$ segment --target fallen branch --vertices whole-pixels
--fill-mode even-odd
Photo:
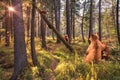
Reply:
[[[65,40],[62,36],[57,30],[49,21],[44,13],[44,11],[42,11],[35,6],[35,7],[37,10],[41,15],[41,16],[47,24],[49,28],[53,30],[53,31],[59,38],[64,44],[71,52],[75,53],[75,51],[71,45],[67,42]]]

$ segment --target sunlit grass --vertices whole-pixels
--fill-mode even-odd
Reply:
[[[4,42],[3,42],[1,43],[0,44],[0,53],[5,53],[9,54],[13,53],[13,46],[11,45],[7,47],[6,47]]]
[[[84,61],[85,56],[85,52],[87,48],[89,45],[88,43],[84,43],[77,40],[80,38],[75,38],[77,39],[70,44],[76,49],[76,51],[75,55],[71,55],[71,52],[65,47],[63,43],[59,44],[56,44],[56,41],[51,38],[47,38],[47,49],[42,49],[41,46],[41,40],[39,39],[35,39],[35,42],[36,54],[40,64],[40,69],[42,66],[45,70],[45,75],[48,76],[53,72],[55,73],[53,74],[56,80],[120,80],[120,65],[117,59],[119,57],[119,53],[118,49],[114,49],[110,52],[114,55],[110,55],[114,58],[112,59],[107,61],[103,60],[99,62],[101,63],[95,64],[86,64]],[[39,67],[33,66],[30,65],[28,69],[27,67],[26,73],[25,71],[24,76],[22,79],[27,80],[42,80],[42,77],[39,76],[38,72]],[[5,54],[6,56],[0,59],[3,60],[8,63],[8,62],[12,62],[13,65],[13,46],[8,47],[4,46],[4,44],[3,42],[1,46],[0,44],[0,54]],[[1,79],[6,80],[12,75],[12,70],[7,71],[1,67],[0,68],[0,75],[2,75],[4,76],[0,76]],[[27,51],[28,59],[29,63],[32,63],[30,47],[30,42],[25,46],[27,47]],[[52,69],[52,65],[54,60],[57,62],[55,66],[53,67],[56,69]],[[6,79],[6,76],[8,76],[8,78]],[[4,73],[7,73],[5,76]]]
[[[56,80],[69,80],[73,78],[70,76],[73,76],[74,78],[75,74],[75,65],[68,61],[69,62],[64,62],[64,61],[60,63],[59,63],[55,70],[56,76]]]

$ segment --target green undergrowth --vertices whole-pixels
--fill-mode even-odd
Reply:
[[[63,47],[61,47],[54,52],[53,55],[55,58],[59,60],[59,62],[54,71],[55,71],[55,80],[119,80],[120,78],[120,66],[119,61],[116,60],[114,56],[115,55],[111,55],[112,57],[113,58],[107,61],[103,60],[102,60],[97,64],[86,64],[84,61],[84,57],[85,59],[84,53],[88,45],[89,44],[79,43],[83,46],[81,47],[80,48],[78,44],[73,45],[75,49],[76,48],[81,49],[76,51],[78,52],[74,55],[70,55],[70,54],[69,50],[68,52],[63,51],[66,49]],[[116,52],[115,54],[117,54]],[[81,54],[83,55],[80,55]]]
[[[36,50],[37,57],[39,61],[40,65],[40,67],[32,66],[29,64],[28,66],[19,78],[21,80],[43,80],[43,76],[42,78],[39,74],[39,70],[41,67],[43,68],[45,73],[45,77],[47,77],[47,80],[49,80],[49,78],[53,73],[52,77],[53,76],[55,80],[120,80],[120,65],[119,56],[120,58],[119,50],[115,48],[112,48],[110,52],[111,52],[111,59],[107,61],[103,60],[102,60],[97,64],[88,64],[84,62],[85,56],[85,52],[89,44],[88,43],[76,42],[75,42],[71,44],[76,50],[76,52],[74,56],[63,44],[56,44],[54,41],[50,40],[49,40],[47,45],[48,49],[45,49],[47,50],[41,48],[41,44],[38,39],[37,41]],[[8,63],[13,64],[13,48],[11,47],[5,47],[4,45],[0,45],[0,55],[3,55],[0,60],[1,61],[5,61],[5,63]],[[13,70],[12,71],[10,67],[10,69],[5,69],[1,66],[4,64],[0,64],[0,80],[7,80],[9,79],[11,75]],[[30,48],[27,48],[27,52],[28,56],[31,56],[30,55]],[[28,57],[29,59],[30,61],[31,59],[31,57]],[[29,46],[31,45],[26,45]],[[13,69],[13,67],[11,68]]]
[[[4,73],[5,75],[5,72],[1,66],[0,64],[0,80],[5,80]]]
[[[103,60],[101,61],[97,64],[86,64],[84,61],[85,56],[84,56],[83,52],[85,52],[84,50],[79,53],[79,54],[77,53],[75,55],[71,55],[71,53],[64,48],[66,47],[60,47],[55,51],[53,52],[55,53],[44,52],[40,55],[43,55],[44,58],[46,56],[47,58],[45,59],[44,64],[47,64],[43,66],[45,66],[48,67],[49,71],[51,71],[51,68],[49,67],[51,63],[54,57],[57,61],[58,59],[58,63],[55,69],[54,68],[55,75],[54,73],[55,79],[56,80],[119,80],[120,78],[120,65],[118,61],[113,57],[115,56],[111,56],[114,58],[112,59],[107,61]],[[87,46],[88,44],[83,45],[81,46],[87,48]],[[77,48],[79,47],[75,45],[73,45]],[[40,60],[40,62],[43,62],[43,61]],[[79,55],[81,53],[83,55]],[[80,49],[82,50],[82,48]],[[76,51],[78,52],[80,51]],[[47,65],[48,63],[49,65]]]
[[[84,62],[84,58],[80,57],[77,57],[76,60],[72,57],[72,58],[69,56],[66,60],[65,57],[62,56],[64,55],[60,56],[64,58],[64,60],[60,61],[55,70],[55,79],[58,80],[120,80],[120,65],[117,61],[115,62],[111,61],[107,61],[103,60],[97,64],[87,64]],[[68,59],[69,57],[70,59]]]
[[[50,64],[52,63],[53,57],[54,56],[50,55],[52,54],[45,51],[41,51],[38,55],[38,59],[40,63],[40,65],[45,67],[46,68],[50,68]]]
[[[11,76],[12,72],[10,71],[13,71],[13,66],[14,62],[13,64],[14,60],[13,57],[14,53],[13,55],[14,50],[13,52],[13,47],[11,45],[7,47],[6,47],[4,43],[0,43],[0,80],[9,80],[7,79]]]

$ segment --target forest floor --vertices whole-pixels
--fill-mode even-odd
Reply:
[[[76,49],[77,53],[77,55],[73,56],[70,55],[71,53],[64,45],[63,43],[57,44],[56,44],[55,40],[49,39],[47,39],[47,49],[42,49],[41,46],[40,40],[36,40],[36,51],[38,58],[39,61],[41,66],[45,68],[46,78],[49,80],[82,80],[86,80],[89,75],[91,75],[91,68],[93,67],[90,67],[83,62],[83,61],[85,57],[85,52],[87,48],[89,45],[88,43],[84,43],[77,39],[72,41],[71,45]],[[12,74],[13,70],[14,58],[13,49],[13,45],[12,45],[8,47],[4,46],[4,44],[3,42],[0,46],[0,80],[8,80]],[[102,71],[103,72],[100,72],[104,74],[99,76],[98,77],[101,80],[103,79],[101,77],[99,77],[104,75],[105,77],[107,76],[107,79],[109,80],[109,76],[116,76],[110,79],[116,78],[113,80],[119,80],[120,78],[119,76],[118,78],[118,74],[120,74],[120,67],[117,66],[120,66],[117,62],[119,62],[120,54],[119,55],[120,51],[118,48],[119,47],[113,47],[115,48],[110,47],[111,49],[111,54],[113,58],[114,56],[114,60],[112,62],[111,60],[106,63],[104,61],[97,65],[94,66],[100,66],[97,72],[95,67],[95,70],[98,75],[100,75],[99,70],[105,69],[108,70],[109,75],[108,73],[106,76],[106,73]],[[23,73],[22,77],[19,78],[19,80],[42,80],[42,78],[40,78],[38,74],[38,70],[37,68],[32,66],[32,62],[30,54],[30,46],[28,43],[27,47],[27,51],[28,61],[30,66],[26,71],[26,73]],[[113,75],[109,73],[109,71],[112,71],[112,72],[117,75]],[[107,63],[108,65],[108,67],[106,68],[104,68],[104,64],[106,66]],[[88,73],[88,72],[90,68],[90,73]],[[113,65],[116,65],[114,68]],[[112,44],[108,45],[111,46],[111,45]],[[82,70],[82,71],[80,70],[81,68]],[[115,69],[114,70],[114,71],[111,70]],[[115,71],[118,70],[117,72]],[[77,59],[74,59],[75,58]],[[87,77],[84,77],[85,76]]]

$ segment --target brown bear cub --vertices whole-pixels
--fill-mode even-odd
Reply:
[[[102,58],[108,58],[109,55],[107,45],[102,43],[102,42],[99,41],[99,39],[98,34],[91,34],[89,39],[91,43],[90,44],[86,52],[86,56],[85,61],[87,63],[93,62],[98,63]],[[106,57],[103,56],[103,52],[104,54],[108,54],[107,55]]]
[[[108,60],[110,57],[110,51],[108,47],[106,45],[106,47],[102,52],[102,59]]]
[[[69,41],[67,33],[64,37],[64,38],[68,43]]]

